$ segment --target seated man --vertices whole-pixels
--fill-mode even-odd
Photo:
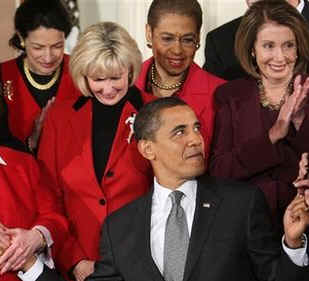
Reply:
[[[96,263],[94,273],[88,277],[87,281],[103,280],[132,281],[157,280],[176,281],[186,280],[190,281],[207,280],[215,281],[228,280],[269,280],[292,281],[309,280],[309,271],[307,266],[306,239],[303,234],[309,223],[309,216],[305,199],[309,200],[309,194],[299,195],[291,203],[286,211],[284,219],[285,234],[282,242],[273,232],[268,210],[263,193],[257,188],[244,183],[215,179],[205,175],[204,146],[203,139],[200,133],[200,123],[191,108],[182,101],[174,97],[157,99],[145,106],[138,114],[135,120],[134,128],[140,153],[151,162],[155,175],[153,188],[151,192],[110,215],[103,226],[100,255],[102,259]]]
[[[164,280],[168,281],[195,280],[210,280],[214,281],[225,280],[267,280],[294,281],[307,280],[309,273],[307,266],[306,239],[303,233],[309,222],[305,197],[309,201],[309,194],[298,195],[288,208],[284,217],[285,236],[281,246],[280,240],[273,232],[264,195],[258,188],[242,183],[219,180],[202,175],[205,169],[203,140],[200,133],[200,124],[194,113],[184,102],[172,97],[157,100],[145,106],[135,118],[135,131],[139,149],[143,156],[151,161],[155,174],[154,187],[150,193],[121,209],[110,216],[103,227],[101,249],[102,260],[96,263],[94,272],[86,281],[105,280],[125,281]],[[46,268],[39,277],[39,281],[60,279],[54,272]],[[301,185],[301,179],[297,178],[297,185]],[[28,272],[32,271],[34,265]]]

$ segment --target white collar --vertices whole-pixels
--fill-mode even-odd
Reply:
[[[5,165],[6,167],[7,164],[0,155],[0,165]]]
[[[302,13],[302,11],[304,7],[305,3],[304,4],[304,0],[300,0],[300,1],[297,7],[295,8],[300,12],[298,13]]]
[[[185,197],[190,201],[194,201],[195,203],[196,198],[197,186],[197,182],[194,178],[194,180],[189,180],[185,182],[180,186],[176,190],[182,191],[185,195]],[[156,202],[166,202],[167,199],[169,195],[174,190],[165,187],[161,185],[158,183],[156,178],[154,178],[154,187],[153,200]]]

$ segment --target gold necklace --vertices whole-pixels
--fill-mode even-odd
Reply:
[[[286,96],[288,96],[292,93],[293,87],[292,79],[289,83],[286,90],[286,93],[283,95],[278,103],[273,103],[268,99],[266,95],[264,86],[261,80],[258,80],[257,83],[259,89],[260,101],[261,105],[264,107],[269,109],[273,111],[277,111],[280,110],[281,106],[284,104]]]
[[[163,85],[156,80],[155,77],[155,73],[156,71],[155,66],[156,65],[152,64],[151,73],[151,83],[157,87],[161,89],[167,90],[171,90],[176,89],[180,87],[181,87],[185,80],[185,78],[184,78],[180,81],[172,85]]]
[[[29,70],[29,68],[28,64],[26,60],[24,60],[24,62],[23,66],[26,77],[30,84],[35,88],[39,90],[47,90],[53,86],[58,79],[60,74],[60,67],[58,67],[53,77],[48,83],[44,84],[40,84],[34,80]]]

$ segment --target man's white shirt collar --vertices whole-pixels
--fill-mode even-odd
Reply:
[[[156,178],[154,178],[154,187],[153,202],[154,204],[159,203],[163,206],[162,202],[166,202],[170,193],[174,191],[174,190],[167,188],[163,186],[158,183]],[[181,191],[184,193],[185,197],[187,197],[190,202],[195,202],[196,198],[197,185],[197,181],[195,180],[188,180],[176,189],[176,190]]]
[[[297,7],[295,8],[300,12],[298,13],[302,13],[302,11],[304,7],[305,3],[304,4],[304,0],[300,0],[300,1]]]

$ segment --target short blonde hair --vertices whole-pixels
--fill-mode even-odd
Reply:
[[[70,70],[72,78],[75,84],[84,96],[90,96],[92,95],[87,82],[87,76],[92,77],[104,73],[104,75],[112,75],[124,68],[128,69],[129,75],[129,86],[133,85],[140,72],[142,61],[142,56],[136,42],[123,27],[113,22],[101,22],[90,26],[81,34],[77,43],[71,54],[70,61]]]

